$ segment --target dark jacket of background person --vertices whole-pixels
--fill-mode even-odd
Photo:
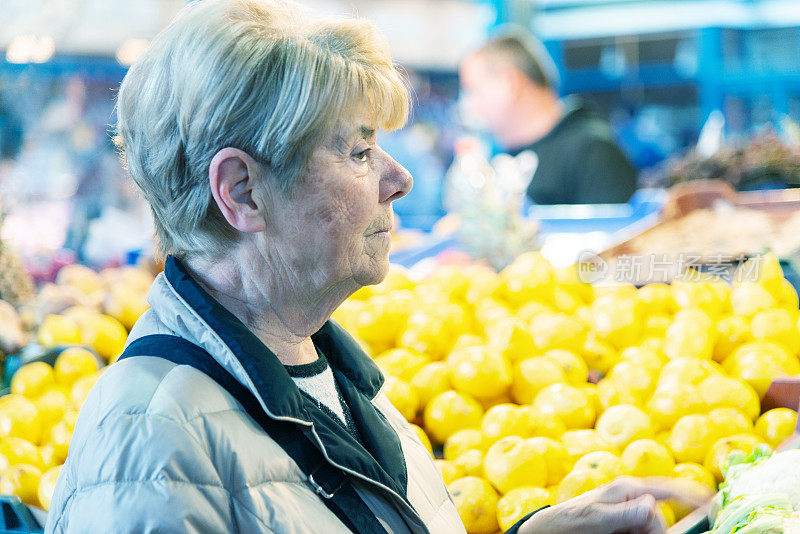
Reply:
[[[538,167],[527,189],[527,197],[536,204],[590,204],[627,202],[636,189],[637,171],[614,140],[610,126],[579,98],[571,98],[567,104],[567,111],[559,123],[544,137],[528,145],[516,149],[511,153],[515,155],[527,150],[533,151],[538,156]]]

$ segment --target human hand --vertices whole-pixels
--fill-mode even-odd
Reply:
[[[582,495],[538,512],[520,527],[519,534],[558,534],[569,533],[592,534],[666,534],[666,525],[656,505],[656,500],[672,499],[697,508],[713,496],[711,490],[693,481],[657,477],[640,479],[628,477],[620,477],[612,482]]]

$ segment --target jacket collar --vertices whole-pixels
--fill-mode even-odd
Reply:
[[[309,421],[310,417],[304,408],[305,399],[277,357],[237,318],[206,292],[191,276],[181,261],[174,256],[168,256],[165,263],[165,279],[175,292],[209,329],[213,331],[236,357],[259,392],[268,392],[262,399],[270,413],[278,417],[285,416]],[[332,368],[339,370],[367,399],[374,399],[383,385],[383,376],[374,362],[345,330],[330,319],[311,337],[314,342],[327,357]]]

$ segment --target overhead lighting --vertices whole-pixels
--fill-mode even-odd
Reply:
[[[128,66],[132,65],[146,51],[150,44],[149,40],[143,39],[131,38],[123,42],[116,51],[116,59],[121,65]]]
[[[20,64],[29,63],[43,63],[49,60],[55,52],[55,42],[52,36],[19,35],[13,38],[6,51],[6,60],[10,63],[16,63]]]
[[[39,63],[47,62],[55,53],[55,42],[52,36],[44,36],[39,38],[32,52],[31,57],[32,62]]]

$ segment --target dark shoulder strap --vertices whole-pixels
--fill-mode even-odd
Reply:
[[[355,490],[347,475],[329,463],[315,444],[298,425],[289,422],[272,420],[267,416],[256,397],[227,371],[204,349],[178,336],[158,334],[141,337],[130,343],[119,359],[137,356],[153,356],[168,360],[178,365],[188,365],[206,374],[232,395],[259,425],[297,464],[307,477],[309,483],[329,509],[354,533],[378,534],[387,532]]]

